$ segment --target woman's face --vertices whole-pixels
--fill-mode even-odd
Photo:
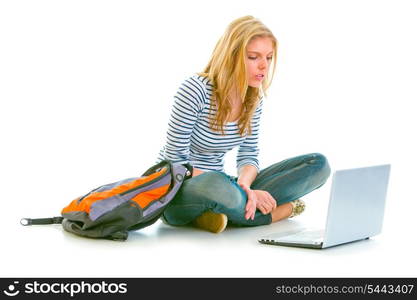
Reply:
[[[273,43],[271,39],[267,37],[257,37],[250,42],[247,46],[246,51],[246,58],[245,56],[248,85],[252,87],[259,88],[261,84],[269,70],[273,55]]]

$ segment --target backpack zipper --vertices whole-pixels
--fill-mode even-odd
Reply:
[[[166,173],[150,181],[143,185],[141,185],[118,194],[116,195],[122,196],[126,194],[134,191],[138,189],[143,188],[150,185],[164,177],[168,175],[170,175],[169,174],[171,170],[169,168]]]

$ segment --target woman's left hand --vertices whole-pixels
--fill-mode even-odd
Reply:
[[[261,190],[253,190],[245,184],[239,184],[246,193],[248,198],[245,211],[245,218],[247,219],[251,218],[253,220],[257,207],[263,214],[267,214],[276,208],[277,204],[275,200],[269,192]]]

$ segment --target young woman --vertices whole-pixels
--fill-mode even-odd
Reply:
[[[235,20],[229,25],[217,44],[210,60],[203,72],[192,75],[183,82],[175,95],[168,127],[166,144],[160,151],[157,163],[166,158],[178,164],[190,163],[193,167],[193,177],[184,182],[180,190],[164,213],[163,222],[176,226],[190,224],[215,233],[223,231],[228,223],[243,226],[265,225],[298,215],[304,210],[305,206],[300,197],[322,186],[330,175],[330,168],[326,158],[320,153],[307,154],[287,159],[260,170],[258,159],[258,135],[264,97],[273,77],[275,71],[278,42],[272,33],[262,22],[250,15]],[[224,155],[234,147],[238,147],[237,160],[238,177],[230,176],[224,173]]]

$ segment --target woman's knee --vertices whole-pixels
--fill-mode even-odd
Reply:
[[[324,184],[330,175],[331,171],[331,169],[329,163],[327,159],[323,154],[319,153],[312,153],[308,162],[310,164],[314,165],[317,176],[319,176],[321,180]]]
[[[207,172],[199,176],[201,180],[199,183],[199,189],[205,191],[202,193],[200,193],[201,197],[205,200],[209,202],[214,206],[219,205],[229,208],[235,208],[241,206],[242,203],[246,202],[245,196],[247,196],[236,183],[229,177],[225,174],[221,172]]]

